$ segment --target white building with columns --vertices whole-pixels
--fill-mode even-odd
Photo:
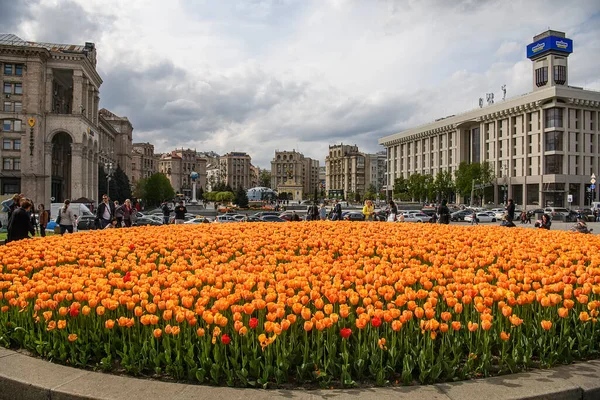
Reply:
[[[387,149],[387,189],[390,196],[396,177],[407,177],[414,173],[435,175],[440,171],[449,171],[454,174],[460,163],[490,163],[497,174],[492,186],[487,188],[494,202],[500,204],[511,198],[520,206],[529,208],[546,207],[585,207],[598,193],[598,188],[591,184],[591,177],[600,171],[600,92],[568,85],[568,56],[573,50],[573,43],[561,32],[550,30],[536,36],[527,49],[527,56],[532,62],[532,92],[517,97],[496,102],[462,114],[439,119],[431,123],[382,138],[378,142]]]
[[[122,170],[131,172],[131,123],[111,114],[103,116],[99,115],[99,91],[102,81],[96,70],[96,49],[94,43],[75,45],[29,42],[11,34],[0,34],[0,80],[2,84],[2,106],[0,110],[0,134],[3,144],[0,150],[2,169],[0,173],[0,190],[2,195],[23,193],[37,204],[55,202],[82,197],[97,200],[98,176],[98,165],[103,162],[123,163]],[[129,148],[128,155],[123,155],[127,141],[120,136],[128,137]]]

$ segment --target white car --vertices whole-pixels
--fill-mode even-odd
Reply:
[[[212,220],[206,217],[198,217],[185,222],[183,223],[186,224],[196,224],[209,223],[213,222]]]
[[[496,222],[498,219],[490,212],[481,212],[476,214],[476,218],[477,218],[479,222]],[[472,215],[467,215],[464,219],[465,222],[472,222]]]
[[[415,222],[419,223],[428,222],[432,218],[425,214],[411,213],[406,212],[402,214],[404,218],[404,222]]]

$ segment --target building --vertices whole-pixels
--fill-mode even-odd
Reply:
[[[116,162],[130,179],[132,175],[132,154],[133,150],[132,143],[132,139],[133,127],[127,117],[120,117],[109,111],[103,108],[99,112],[99,120],[100,128],[106,133],[107,137],[111,137],[114,142],[114,158]]]
[[[356,145],[346,145],[342,144],[329,146],[329,153],[325,160],[326,168],[326,189],[328,198],[338,198],[350,200],[354,200],[356,195],[363,196],[368,190],[371,180],[371,155],[360,152]]]
[[[29,42],[11,34],[0,34],[0,80],[2,84],[2,107],[0,111],[1,133],[3,145],[0,151],[3,166],[0,175],[0,189],[3,195],[23,192],[36,203],[46,204],[83,197],[96,199],[98,184],[98,167],[103,163],[120,163],[128,158],[118,158],[122,150],[121,144],[128,141],[122,136],[130,136],[132,129],[131,125],[115,127],[112,120],[99,114],[99,89],[103,81],[96,70],[96,49],[94,43],[75,45]],[[123,170],[128,168],[125,161]]]
[[[207,185],[206,190],[210,192],[210,191],[214,191],[214,187],[222,181],[221,174],[220,166],[218,161],[215,163],[207,163]]]
[[[220,157],[219,160],[220,178],[225,184],[230,186],[234,191],[240,186],[244,189],[252,188],[251,181],[251,158],[247,153],[241,152],[231,152]]]
[[[314,191],[319,189],[319,161],[306,157],[302,153],[294,151],[275,151],[275,155],[271,163],[271,187],[278,192],[280,191],[280,186],[285,184],[289,181],[294,182],[302,187],[302,191],[305,196],[314,194]]]
[[[154,145],[147,143],[133,143],[132,160],[132,166],[131,183],[133,187],[139,180],[147,178],[158,172],[159,168],[158,166],[160,157],[154,154]]]
[[[493,201],[498,204],[508,198],[525,207],[548,206],[561,207],[565,206],[582,207],[590,203],[590,194],[597,196],[598,189],[590,182],[592,174],[597,173],[600,167],[599,146],[599,128],[600,92],[569,86],[568,77],[568,57],[573,48],[572,41],[561,32],[550,30],[534,37],[533,42],[527,46],[527,56],[532,62],[532,92],[493,104],[458,115],[446,118],[380,139],[379,143],[386,147],[388,156],[388,191],[392,188],[395,178],[416,173],[433,174],[443,170],[454,173],[461,162],[489,162],[498,176],[493,183]]]
[[[259,179],[260,173],[260,168],[250,164],[250,182],[249,184],[251,188],[258,186]]]
[[[174,189],[178,194],[182,194],[187,197],[192,198],[192,181],[190,176],[192,172],[196,172],[200,175],[197,180],[197,190],[206,188],[206,183],[207,175],[206,170],[207,166],[206,159],[198,155],[195,150],[187,149],[188,150],[180,149],[162,155],[158,163],[159,172],[165,174]]]
[[[386,186],[387,166],[387,156],[385,151],[382,151],[375,154],[368,154],[367,156],[369,159],[369,188],[371,184],[375,189],[375,193],[379,194],[380,193],[385,190]]]

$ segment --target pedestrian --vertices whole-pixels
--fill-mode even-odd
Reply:
[[[540,221],[536,222],[536,227],[543,229],[549,230],[551,226],[551,219],[549,215],[547,214],[543,214]]]
[[[49,221],[49,216],[48,211],[45,210],[45,206],[43,204],[39,204],[38,207],[38,214],[39,222],[40,236],[45,238],[46,234],[46,227]]]
[[[177,207],[176,206],[174,211],[175,213],[175,224],[183,224],[185,220],[185,214],[187,213],[187,209],[184,205],[184,201],[182,199]]]
[[[363,206],[362,212],[365,217],[365,221],[373,221],[374,208],[373,203],[371,200],[366,200],[364,207]]]
[[[332,221],[342,220],[342,210],[340,202],[336,199],[334,203],[334,206],[332,210]]]
[[[171,210],[170,209],[167,202],[165,201],[164,201],[161,208],[163,215],[163,224],[168,224],[169,222]]]
[[[312,213],[312,217],[311,220],[316,221],[318,221],[320,217],[319,210],[317,203],[315,202],[313,205]]]
[[[390,200],[389,205],[389,213],[387,221],[390,222],[396,222],[398,219],[398,209],[394,201],[392,200]]]
[[[116,218],[112,218],[111,221],[102,229],[112,229],[117,227],[118,222]]]
[[[501,223],[500,226],[509,227],[516,227],[512,219],[511,220],[508,213],[504,215]]]
[[[132,226],[132,215],[137,212],[136,211],[131,205],[131,203],[130,199],[126,199],[124,203],[120,208],[122,212],[123,219],[123,223],[125,227],[130,227]],[[134,219],[136,217],[134,216],[133,216]]]
[[[471,221],[471,225],[478,225],[479,223],[479,219],[478,221],[477,215],[474,209],[472,212],[471,218],[472,217]]]
[[[114,217],[114,205],[110,203],[108,197],[105,193],[102,197],[102,201],[99,205],[96,211],[96,216],[99,223],[99,228],[104,229],[108,225],[109,225]]]
[[[527,213],[524,211],[522,211],[520,215],[520,222],[521,224],[525,224],[527,220]]]
[[[296,212],[297,211],[292,211],[291,221],[294,222],[300,221],[300,218]]]
[[[8,224],[7,230],[9,234],[6,242],[15,241],[27,238],[29,238],[29,234],[35,237],[35,231],[33,225],[31,224],[30,211],[32,207],[32,203],[28,200],[20,201],[20,206],[14,209]]]
[[[319,216],[321,221],[325,220],[327,215],[327,210],[325,206],[326,205],[322,203],[320,206],[319,211]]]
[[[63,236],[65,232],[74,233],[74,227],[76,223],[76,217],[73,212],[69,207],[70,203],[69,198],[64,201],[63,207],[59,208],[58,215],[56,221],[60,228],[60,234]]]
[[[117,220],[117,228],[119,228],[123,226],[123,211],[120,206],[118,201],[115,200],[114,203],[114,216]]]
[[[449,224],[450,222],[450,214],[449,209],[447,206],[447,200],[443,199],[440,206],[438,208],[437,212],[439,215],[439,223],[442,224]]]
[[[515,213],[515,205],[513,199],[511,198],[512,199],[508,199],[508,203],[506,207],[505,207],[507,215],[510,220],[510,221],[514,221]]]

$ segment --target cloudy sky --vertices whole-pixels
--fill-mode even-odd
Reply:
[[[134,141],[150,141],[161,152],[182,146],[221,153],[246,150],[256,166],[269,167],[275,150],[297,150],[324,163],[329,144],[356,144],[365,152],[381,151],[378,138],[445,116],[476,108],[480,97],[491,91],[500,100],[502,84],[507,84],[507,98],[532,91],[530,62],[525,56],[525,48],[534,35],[549,28],[564,31],[574,40],[574,51],[569,60],[570,84],[600,90],[600,2],[596,0],[449,1],[439,0],[119,0],[0,0],[0,33],[14,33],[26,40],[78,44],[95,41],[99,52],[97,68],[104,81],[101,90],[101,106],[130,119],[134,126]]]

